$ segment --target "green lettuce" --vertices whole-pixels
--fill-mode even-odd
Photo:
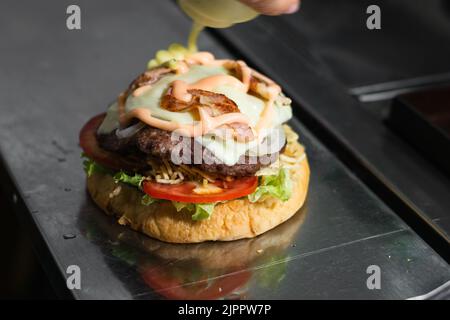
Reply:
[[[83,165],[84,170],[86,173],[89,178],[94,172],[104,173],[108,173],[110,171],[109,170],[98,164],[96,162],[82,154],[82,156],[80,157],[84,158]]]
[[[158,199],[152,198],[150,195],[146,194],[142,196],[141,203],[142,204],[146,206],[148,206],[158,201]]]
[[[196,221],[207,219],[209,219],[213,212],[214,211],[215,203],[207,203],[205,204],[194,204],[195,208],[195,211],[193,215],[192,214],[192,219]]]
[[[122,171],[116,173],[113,177],[116,183],[122,182],[136,187],[140,188],[142,183],[145,178],[145,177],[141,175],[136,173],[132,176]]]
[[[292,184],[291,180],[288,175],[288,169],[281,169],[277,175],[261,176],[259,185],[253,193],[247,196],[250,202],[256,202],[262,198],[266,196],[271,196],[279,199],[283,201],[287,201],[291,197],[292,189]]]
[[[201,220],[209,219],[213,212],[215,207],[216,203],[186,203],[182,202],[172,201],[172,203],[178,212],[182,210],[182,209],[186,209],[191,212],[193,212],[192,216],[192,220],[198,221]]]
[[[172,201],[172,203],[178,212],[185,208],[192,213],[192,219],[196,221],[210,218],[214,210],[216,203],[203,203],[197,204],[191,203],[187,203]],[[130,175],[123,171],[119,171],[113,175],[113,177],[116,183],[122,182],[138,188],[140,189],[143,181],[145,180],[145,177],[139,174]],[[83,163],[85,171],[88,177],[92,175],[92,173],[96,172],[112,174],[114,173],[98,164],[94,161],[86,156],[87,155],[82,154],[82,157],[85,158]],[[147,206],[157,201],[162,201],[159,199],[152,198],[150,195],[144,194],[141,200],[142,204]]]
[[[184,209],[186,208],[187,210],[192,211],[195,209],[194,206],[195,205],[191,203],[179,202],[175,201],[171,201],[174,207],[176,208],[177,212],[179,212]]]
[[[113,177],[116,183],[122,182],[136,187],[140,188],[143,181],[145,177],[139,174],[129,175],[123,171],[120,171],[113,175]],[[83,153],[82,153],[81,157],[84,158],[83,164],[84,170],[89,178],[94,172],[113,174],[113,172],[95,162],[95,161],[91,159]]]

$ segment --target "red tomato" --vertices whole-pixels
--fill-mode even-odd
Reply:
[[[221,187],[223,191],[215,194],[202,194],[202,195],[194,193],[193,190],[196,186],[196,184],[192,182],[187,182],[175,185],[162,184],[150,181],[144,181],[143,186],[143,191],[154,198],[170,200],[189,203],[210,203],[220,201],[230,200],[242,197],[252,193],[256,188],[258,184],[258,179],[254,176],[252,177],[247,177],[234,180],[230,182],[221,182],[213,183],[217,186]]]
[[[106,114],[102,113],[89,120],[83,127],[79,135],[79,144],[85,154],[90,158],[99,164],[106,167],[117,170],[127,170],[134,171],[137,169],[136,164],[137,162],[126,158],[116,153],[110,152],[101,148],[98,144],[96,136],[96,132],[103,120]]]

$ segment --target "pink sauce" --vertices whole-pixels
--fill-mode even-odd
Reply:
[[[191,64],[212,65],[220,65],[228,69],[240,70],[241,80],[230,75],[216,75],[204,78],[191,84],[181,80],[176,80],[172,82],[172,93],[177,99],[188,102],[192,99],[192,95],[187,91],[191,89],[199,89],[207,91],[211,91],[215,88],[222,85],[229,85],[243,92],[248,92],[250,85],[252,73],[267,84],[267,102],[265,107],[255,128],[256,134],[269,127],[275,114],[274,105],[274,101],[281,91],[281,88],[270,79],[248,67],[243,61],[223,60],[215,60],[214,56],[208,52],[198,52],[187,57],[184,62],[180,62],[176,71],[178,75],[187,72]],[[238,123],[249,125],[249,121],[248,117],[241,113],[230,113],[221,115],[214,117],[209,116],[203,108],[199,108],[200,120],[198,124],[181,124],[176,122],[163,120],[153,117],[148,109],[142,108],[136,108],[127,113],[125,111],[125,98],[122,94],[119,98],[119,107],[120,123],[124,124],[128,122],[133,118],[137,118],[149,125],[168,131],[176,131],[183,135],[194,137],[203,135],[225,124]],[[151,87],[149,86],[144,86],[133,91],[133,96],[139,96]]]
[[[140,87],[133,91],[133,93],[132,93],[134,97],[136,97],[140,96],[152,88],[152,85],[144,85]]]
[[[179,80],[175,80],[172,84],[172,92],[175,98],[183,101],[188,102],[192,99],[192,95],[188,93],[188,90],[194,89],[198,89],[207,91],[211,91],[215,88],[222,85],[226,85],[231,86],[243,92],[247,92],[247,89],[243,82],[232,76],[228,75],[215,75],[213,76],[207,77],[200,80],[191,84],[187,84],[185,81]]]
[[[248,125],[249,121],[248,117],[241,113],[229,113],[213,117],[209,116],[203,108],[199,108],[200,120],[197,124],[181,124],[176,122],[159,119],[152,116],[151,111],[145,108],[135,108],[126,114],[121,116],[120,122],[124,123],[128,123],[131,119],[136,118],[151,126],[159,128],[168,131],[176,131],[181,135],[192,137],[201,136],[216,128],[228,123],[243,123]]]

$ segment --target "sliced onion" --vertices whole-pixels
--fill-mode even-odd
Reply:
[[[286,141],[286,137],[283,129],[280,125],[272,130],[270,134],[265,137],[261,142],[261,143],[253,147],[248,149],[247,155],[252,156],[260,156],[269,154],[273,154],[280,151],[284,146]]]
[[[124,129],[117,129],[116,132],[116,136],[120,139],[128,138],[132,136],[138,132],[140,130],[146,126],[146,124],[142,122],[139,122],[135,124]]]

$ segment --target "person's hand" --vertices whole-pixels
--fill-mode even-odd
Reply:
[[[297,11],[300,5],[300,0],[239,0],[243,3],[251,7],[257,11],[263,14],[268,15],[274,15],[289,14],[293,13]]]

